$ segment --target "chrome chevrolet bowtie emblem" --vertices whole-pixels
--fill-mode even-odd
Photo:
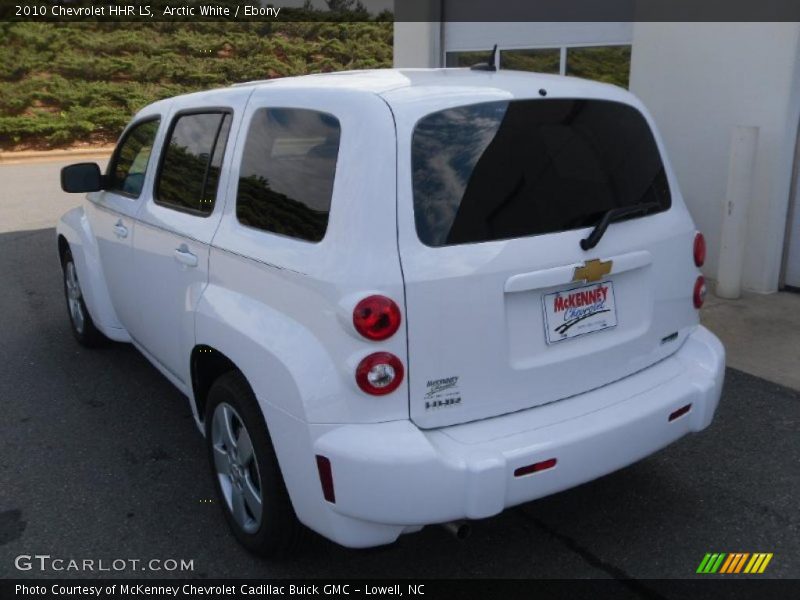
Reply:
[[[588,260],[583,266],[576,267],[574,271],[573,282],[585,281],[586,282],[593,282],[601,280],[605,276],[611,273],[613,261],[608,261],[604,262],[599,259]]]

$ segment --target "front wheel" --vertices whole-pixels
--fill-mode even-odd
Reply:
[[[96,327],[86,307],[73,257],[68,248],[63,255],[62,265],[65,295],[72,333],[78,342],[83,346],[92,348],[104,345],[108,340]]]
[[[297,547],[303,528],[297,519],[290,501],[261,410],[249,385],[239,372],[228,372],[216,380],[209,391],[205,417],[206,441],[216,494],[228,523],[238,541],[250,551],[263,556],[280,557],[291,554]]]

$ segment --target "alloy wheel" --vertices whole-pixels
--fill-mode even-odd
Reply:
[[[85,324],[85,316],[81,300],[82,295],[74,262],[71,261],[66,263],[65,272],[65,280],[67,291],[68,306],[72,322],[76,330],[79,334],[83,333]]]
[[[214,466],[227,507],[237,524],[247,533],[253,533],[260,528],[263,516],[263,495],[258,464],[250,435],[241,417],[230,404],[222,402],[215,408],[212,420],[212,439]]]

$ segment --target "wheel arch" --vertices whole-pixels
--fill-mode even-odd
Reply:
[[[58,252],[60,262],[63,269],[66,254],[70,249],[69,243],[63,233],[59,233],[57,238]]]
[[[130,338],[127,332],[121,325],[113,308],[100,261],[98,245],[82,205],[74,208],[63,215],[56,226],[57,248],[62,268],[67,249],[71,253],[81,286],[81,291],[88,310],[96,326],[105,336],[114,341],[129,342]]]
[[[207,399],[207,383],[231,368],[238,370],[252,389],[263,416],[294,511],[301,522],[315,531],[353,546],[365,546],[363,534],[377,540],[376,544],[392,542],[400,532],[397,527],[375,526],[332,512],[322,495],[314,448],[314,437],[338,425],[310,425],[314,411],[336,402],[343,393],[339,374],[324,356],[325,349],[318,341],[315,346],[302,327],[264,304],[218,285],[213,281],[204,291],[195,313],[195,345],[192,351],[192,383],[199,382],[191,407],[197,417]],[[200,373],[211,364],[205,382]],[[197,421],[204,435],[206,426]],[[324,396],[319,390],[328,391]]]
[[[222,352],[213,347],[206,344],[197,344],[192,350],[190,360],[190,369],[194,412],[198,423],[204,423],[205,410],[207,403],[208,392],[215,381],[224,374],[233,371],[241,373],[248,382],[247,377],[231,359]]]
[[[307,330],[281,313],[256,300],[211,283],[204,291],[195,312],[195,347],[208,348],[224,356],[226,364],[231,363],[242,373],[250,385],[265,415],[272,409],[278,409],[306,422],[316,422],[311,418],[315,405],[325,406],[323,393],[332,394],[330,382],[339,380],[332,361],[321,344],[311,336]]]

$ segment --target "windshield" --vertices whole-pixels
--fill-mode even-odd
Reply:
[[[420,241],[434,247],[530,236],[592,226],[610,209],[657,201],[661,211],[670,208],[671,200],[666,175],[652,132],[642,114],[630,105],[607,101],[579,99],[537,99],[476,104],[439,111],[418,121],[412,139],[412,160],[415,222]]]

